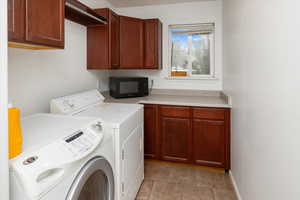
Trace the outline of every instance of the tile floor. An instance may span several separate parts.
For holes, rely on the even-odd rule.
[[[229,175],[224,173],[224,171],[201,167],[154,161],[145,161],[145,179],[135,200],[237,200],[231,182]]]

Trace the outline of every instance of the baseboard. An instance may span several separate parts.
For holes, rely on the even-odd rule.
[[[231,171],[229,173],[231,180],[232,183],[237,197],[239,199],[237,200],[242,200],[242,198],[238,188],[237,184]]]

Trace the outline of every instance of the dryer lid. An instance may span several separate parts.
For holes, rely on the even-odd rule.
[[[143,109],[143,105],[139,104],[134,104],[114,103],[105,103],[101,104],[92,106],[87,109],[86,109],[81,112],[77,113],[76,116],[79,116],[84,117],[82,116],[96,117],[101,118],[105,123],[109,123],[118,127],[129,119],[133,117],[135,117],[135,115],[139,115],[143,114],[138,112]],[[142,116],[139,116],[138,120],[142,120]]]
[[[98,90],[91,90],[89,91],[88,91],[71,95],[58,98],[54,99],[50,102],[50,105],[51,113],[67,114],[71,114],[79,112],[93,105],[97,104],[101,104],[104,102],[105,98]]]

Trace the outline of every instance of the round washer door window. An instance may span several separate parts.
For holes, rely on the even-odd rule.
[[[86,163],[86,164],[80,171],[73,183],[68,195],[67,200],[114,200],[114,183],[113,172],[111,167],[107,160],[100,157],[95,157]]]

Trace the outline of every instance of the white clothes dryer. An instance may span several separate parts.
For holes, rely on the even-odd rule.
[[[114,180],[114,171],[115,165],[113,137],[112,136],[113,130],[109,124],[105,124],[100,119],[84,117],[76,117],[48,114],[37,114],[22,119],[23,141],[23,153],[10,161],[10,190],[11,200],[97,200],[101,199],[108,200],[114,200],[114,191],[115,187]]]

